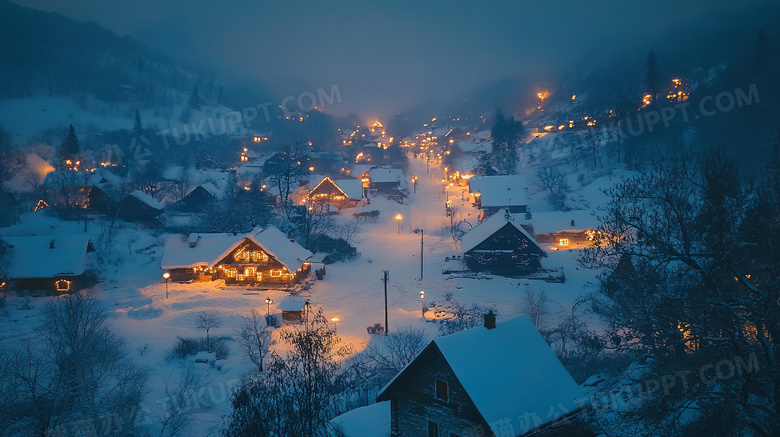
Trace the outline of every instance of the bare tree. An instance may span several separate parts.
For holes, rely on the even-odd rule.
[[[262,316],[253,308],[248,316],[242,316],[242,321],[238,331],[239,342],[244,351],[244,355],[257,367],[258,372],[262,373],[264,369],[263,363],[272,343],[271,332],[265,321],[265,317]]]
[[[525,291],[522,307],[524,312],[529,315],[537,330],[541,330],[542,328],[543,317],[548,314],[548,308],[549,300],[544,291],[538,293],[534,290],[530,289]]]
[[[77,293],[47,304],[43,311],[43,325],[37,335],[24,341],[13,350],[0,352],[0,361],[6,366],[0,378],[0,386],[3,390],[0,412],[0,424],[13,435],[62,435],[75,432],[81,435],[93,435],[96,429],[101,429],[104,435],[126,435],[120,424],[134,423],[146,380],[146,372],[140,369],[128,358],[124,340],[116,335],[107,324],[107,313],[94,295],[87,293]],[[107,420],[113,421],[106,427]]]
[[[176,386],[171,385],[171,377],[164,382],[165,403],[163,415],[160,419],[161,426],[160,437],[166,436],[171,437],[181,435],[192,422],[196,414],[208,411],[212,408],[211,404],[200,399],[199,395],[207,385],[193,369],[188,367],[183,372]]]
[[[10,137],[5,130],[0,129],[0,186],[11,179],[23,169],[26,167],[26,163],[24,155],[12,145]]]
[[[536,174],[539,179],[539,183],[542,189],[549,191],[548,200],[551,204],[560,209],[564,209],[566,196],[570,190],[567,180],[566,175],[563,173],[556,167],[545,166]]]
[[[196,320],[196,328],[204,330],[206,334],[206,341],[207,351],[211,353],[210,336],[210,330],[222,326],[222,321],[221,317],[218,312],[212,311],[202,311],[197,313]]]

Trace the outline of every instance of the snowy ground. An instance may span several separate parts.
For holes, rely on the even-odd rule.
[[[459,260],[445,261],[447,257],[459,254],[459,245],[450,232],[450,220],[445,213],[446,198],[453,201],[455,223],[464,220],[476,226],[478,213],[469,203],[467,193],[457,186],[444,190],[441,170],[433,165],[427,174],[424,160],[412,160],[408,176],[418,175],[417,191],[402,204],[376,197],[365,210],[381,210],[377,223],[360,223],[354,241],[361,255],[353,261],[328,265],[324,280],[315,282],[304,294],[316,308],[322,308],[326,317],[339,315],[338,334],[358,351],[370,340],[365,327],[384,322],[384,291],[381,279],[383,270],[389,270],[388,297],[390,332],[407,325],[425,329],[432,339],[437,333],[437,324],[429,322],[432,310],[422,317],[419,290],[425,290],[425,303],[444,302],[447,294],[462,305],[477,304],[496,308],[500,319],[507,319],[523,312],[525,291],[544,292],[550,300],[547,323],[553,325],[559,316],[570,314],[572,305],[594,279],[595,272],[576,268],[577,251],[552,251],[542,264],[546,268],[563,268],[567,279],[564,284],[498,277],[467,278],[460,274],[442,274],[442,270],[461,270],[462,266]],[[174,344],[177,337],[200,337],[204,334],[195,328],[196,312],[213,309],[222,315],[224,325],[212,331],[212,336],[235,336],[241,316],[254,309],[266,314],[265,297],[273,298],[272,313],[284,295],[283,291],[225,287],[222,282],[184,284],[170,283],[167,288],[161,277],[162,236],[139,230],[130,224],[115,230],[110,249],[106,244],[107,223],[97,222],[90,225],[89,233],[96,244],[101,283],[95,288],[113,314],[113,325],[120,334],[127,338],[130,354],[151,371],[149,390],[143,405],[140,426],[148,426],[153,434],[159,434],[159,419],[166,404],[164,389],[166,380],[176,381],[183,368],[195,365],[209,382],[200,399],[213,406],[212,410],[199,415],[197,426],[192,426],[187,435],[212,435],[221,425],[221,417],[229,413],[229,391],[251,367],[235,343],[231,342],[229,356],[220,369],[204,364],[165,360],[166,353]],[[39,323],[38,311],[49,297],[33,297],[31,309],[22,309],[24,300],[10,294],[6,317],[0,317],[0,345],[12,345]],[[24,217],[21,225],[0,230],[1,235],[23,235],[83,231],[83,224],[61,222],[32,213]],[[412,232],[417,228],[424,229],[424,278],[420,280],[420,235]],[[353,223],[352,210],[345,210],[337,219]],[[398,213],[404,216],[399,224],[393,217]]]

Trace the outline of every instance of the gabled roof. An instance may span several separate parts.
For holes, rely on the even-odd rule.
[[[163,205],[158,201],[141,191],[142,190],[137,190],[128,194],[128,198],[131,196],[142,202],[153,209],[161,211],[164,209]]]
[[[333,181],[339,187],[347,194],[348,198],[353,199],[359,200],[363,198],[363,189],[362,182],[358,179],[341,179]]]
[[[34,236],[6,237],[2,239],[11,246],[11,260],[8,270],[8,278],[15,279],[48,278],[59,276],[77,276],[83,274],[85,270],[86,255],[89,248],[90,240],[87,235],[77,234],[76,235],[54,236]]]
[[[288,295],[282,298],[277,307],[280,311],[300,311],[304,309],[306,301],[306,299],[302,297],[294,295]]]
[[[490,330],[483,327],[473,328],[433,340],[429,346],[435,346],[441,353],[479,412],[491,427],[495,435],[503,435],[498,428],[505,419],[512,420],[515,429],[523,429],[523,424],[518,422],[523,417],[538,417],[544,425],[552,420],[549,412],[551,408],[560,416],[573,413],[580,409],[585,397],[583,392],[557,358],[526,314],[519,317],[496,324],[496,328]],[[387,392],[391,391],[401,375],[415,362],[416,358],[380,391],[377,400],[385,400]]]
[[[213,267],[248,237],[244,234],[222,233],[218,234],[193,234],[189,236],[175,236],[165,239],[164,250],[161,265],[162,269],[190,268],[195,267]]]
[[[533,230],[536,235],[552,233],[563,231],[583,231],[589,229],[595,229],[601,224],[592,210],[572,210],[564,212],[560,211],[548,212],[534,212],[532,216]],[[574,226],[571,225],[573,220]]]
[[[529,201],[526,191],[529,186],[526,178],[521,175],[502,175],[498,176],[476,176],[470,179],[469,184],[470,193],[481,192],[481,203],[483,207],[519,206],[524,205],[528,205]]]
[[[371,182],[374,183],[402,182],[406,180],[405,179],[402,169],[386,168],[372,168],[369,172]]]
[[[309,192],[312,193],[324,184],[331,184],[345,196],[350,199],[356,199],[358,200],[363,198],[363,191],[362,182],[357,179],[348,179],[332,180],[330,177],[326,176]]]
[[[497,232],[508,224],[514,227],[518,230],[532,242],[538,246],[534,237],[529,234],[521,225],[526,222],[520,218],[525,214],[509,214],[499,211],[478,225],[461,237],[461,248],[463,252],[468,252]]]
[[[201,188],[211,195],[216,199],[222,198],[223,192],[216,187],[213,183],[209,182],[204,182],[191,190],[187,193],[187,197],[194,191],[198,188]]]
[[[161,264],[162,269],[190,268],[195,267],[214,267],[222,260],[245,241],[250,240],[262,248],[291,272],[295,272],[305,260],[312,256],[312,253],[296,243],[290,241],[277,227],[270,226],[258,233],[240,234],[225,233],[215,234],[193,234],[189,236],[175,236],[167,238]]]
[[[297,243],[290,241],[284,233],[274,226],[270,226],[251,237],[254,241],[264,248],[266,251],[286,267],[289,271],[294,272],[308,259],[313,255],[310,251],[304,248]]]

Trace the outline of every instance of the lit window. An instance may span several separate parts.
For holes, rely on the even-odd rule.
[[[56,281],[55,284],[56,290],[62,292],[69,291],[70,289],[71,282],[67,280],[63,279]]]
[[[256,275],[256,268],[254,267],[249,267],[245,268],[245,276],[249,278],[257,276]]]
[[[445,381],[436,378],[435,383],[435,397],[446,402],[448,401],[448,383]]]
[[[569,246],[569,239],[565,238],[563,238],[559,240],[559,245],[562,246]]]
[[[244,281],[244,275],[242,274],[238,274],[237,276],[237,280],[240,281]]]
[[[253,262],[257,262],[259,259],[259,252],[257,251],[252,251],[251,254],[251,258]]]
[[[270,276],[273,277],[281,277],[282,275],[282,271],[280,270],[270,270]]]

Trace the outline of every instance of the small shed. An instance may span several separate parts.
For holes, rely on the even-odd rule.
[[[279,310],[282,312],[282,323],[300,323],[304,322],[306,308],[308,301],[302,297],[289,295],[283,298],[278,305]]]
[[[162,204],[147,194],[140,190],[136,190],[124,197],[120,203],[119,208],[119,216],[123,219],[127,221],[141,222],[154,220],[162,213],[164,208]]]

